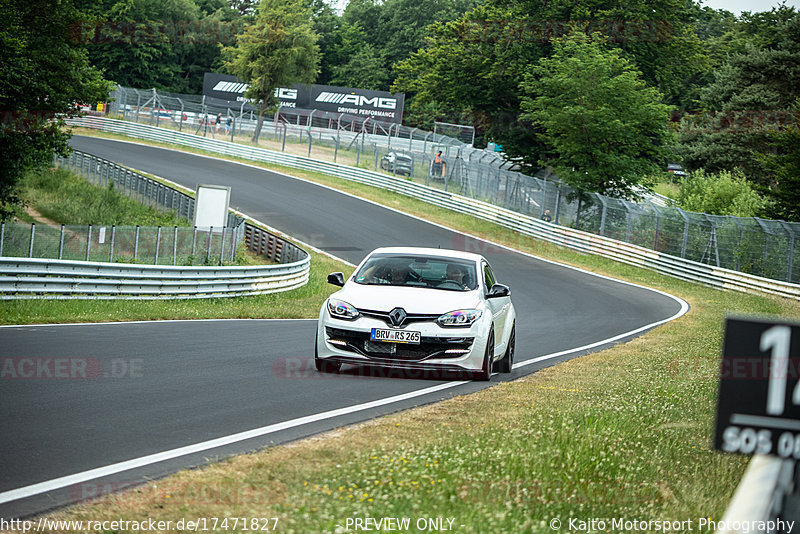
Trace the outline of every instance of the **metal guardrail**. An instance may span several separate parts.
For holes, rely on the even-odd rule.
[[[25,299],[123,299],[204,298],[255,295],[285,291],[302,286],[308,282],[310,260],[308,254],[304,259],[288,264],[260,266],[207,267],[182,267],[124,264],[31,258],[18,258],[0,257],[0,300]]]
[[[723,517],[717,522],[716,534],[745,534],[757,531],[785,532],[784,528],[776,528],[779,520],[795,522],[800,516],[797,506],[797,487],[795,487],[794,476],[796,467],[794,461],[771,456],[756,455],[752,459]],[[761,523],[774,525],[771,529],[762,530],[753,526]]]
[[[743,273],[667,254],[636,245],[575,229],[544,222],[537,218],[495,205],[376,172],[274,151],[252,146],[241,145],[136,123],[96,117],[83,117],[66,121],[71,125],[97,129],[143,139],[176,144],[219,154],[228,155],[326,174],[392,191],[442,207],[495,223],[523,234],[586,253],[596,254],[625,263],[651,269],[663,274],[724,289],[773,294],[800,300],[800,285]]]
[[[231,211],[228,218],[231,227],[226,234],[225,227],[215,234],[211,228],[198,233],[198,228],[176,227],[164,230],[162,239],[162,228],[130,227],[97,227],[92,233],[92,226],[51,228],[41,224],[38,233],[35,223],[20,231],[22,225],[0,224],[0,300],[29,299],[117,299],[204,298],[254,295],[291,290],[307,283],[310,270],[310,257],[307,252],[287,240],[243,219]],[[186,193],[104,159],[74,151],[68,160],[56,160],[101,186],[111,185],[117,190],[150,206],[177,210],[181,216],[192,218],[195,199]],[[278,264],[258,266],[221,266],[224,258],[233,259],[237,242],[242,240],[251,251]],[[182,256],[197,257],[206,263],[219,260],[220,266],[175,266],[179,251]],[[155,265],[119,263],[113,261],[140,261],[150,259]],[[88,260],[97,257],[109,259],[101,262]],[[159,257],[159,242],[164,248]]]

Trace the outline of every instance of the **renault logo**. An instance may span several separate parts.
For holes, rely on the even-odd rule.
[[[398,327],[402,325],[406,319],[407,315],[404,309],[399,307],[394,309],[389,313],[389,317],[393,326]]]

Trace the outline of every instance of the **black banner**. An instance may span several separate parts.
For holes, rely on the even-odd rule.
[[[321,85],[308,85],[298,84],[288,88],[278,88],[275,93],[283,108],[310,109],[368,117],[387,122],[401,123],[404,103],[404,93],[393,94],[389,92]],[[203,94],[208,97],[226,101],[232,106],[240,106],[245,100],[243,95],[247,88],[246,84],[234,76],[210,73],[205,73]]]

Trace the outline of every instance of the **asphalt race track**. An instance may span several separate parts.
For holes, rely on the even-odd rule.
[[[320,375],[313,370],[314,320],[214,320],[5,327],[0,328],[0,358],[15,371],[36,369],[34,378],[10,377],[8,368],[0,380],[0,518],[26,516],[222,457],[304,437],[343,425],[487,387],[486,383],[456,382],[410,376],[375,376],[346,367],[341,375]],[[512,378],[638,335],[639,330],[679,314],[686,305],[670,296],[544,261],[488,244],[333,190],[254,167],[174,151],[109,140],[74,137],[74,148],[193,187],[199,184],[231,185],[231,206],[286,233],[352,263],[358,263],[372,248],[399,245],[466,249],[483,253],[493,266],[498,281],[510,285],[517,314],[517,363]],[[492,383],[509,377],[496,374]]]

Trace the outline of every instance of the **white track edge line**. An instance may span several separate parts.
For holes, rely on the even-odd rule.
[[[315,422],[390,404],[463,385],[470,381],[455,381],[369,402],[307,416],[182,447],[66,476],[0,493],[0,504],[22,499],[87,481],[195,453],[204,451]],[[690,307],[682,300],[681,310],[669,318],[655,322],[622,334],[590,344],[538,357],[515,364],[514,369],[520,368],[535,363],[610,343],[673,320],[685,314]]]

